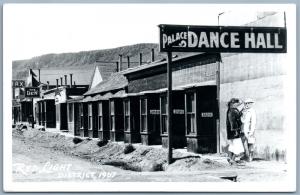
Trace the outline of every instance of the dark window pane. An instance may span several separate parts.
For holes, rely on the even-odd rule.
[[[141,99],[141,114],[146,114],[146,99]]]
[[[69,122],[73,122],[73,104],[69,103],[71,104],[68,104],[68,105],[69,111],[68,109]]]
[[[167,117],[168,119],[167,115],[162,115],[162,125],[161,123],[162,127],[162,133],[167,133],[168,127],[168,121]]]
[[[162,98],[161,96],[161,112],[162,114],[166,114],[167,112],[168,103],[167,105],[167,99],[164,95]]]
[[[141,127],[142,125],[141,129],[142,131],[146,131],[147,129],[147,116],[146,115],[142,115],[141,118]]]
[[[130,115],[129,105],[129,101],[127,99],[125,102],[124,100],[125,114],[126,115]]]
[[[130,130],[130,117],[129,116],[125,116],[125,130],[128,131]]]

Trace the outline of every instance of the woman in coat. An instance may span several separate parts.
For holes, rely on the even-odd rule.
[[[240,154],[244,152],[244,147],[241,138],[242,123],[241,120],[241,110],[242,110],[244,106],[242,102],[239,99],[233,98],[228,102],[228,107],[226,119],[227,133],[227,137],[229,144],[228,150],[229,152],[229,156],[228,161],[231,165],[235,163],[235,157]]]

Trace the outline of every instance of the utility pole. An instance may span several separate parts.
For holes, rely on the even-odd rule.
[[[172,116],[173,112],[172,101],[172,66],[171,68],[172,60],[172,52],[167,52],[167,71],[168,89],[167,93],[168,111],[168,164],[170,164],[173,162],[172,145],[172,132]]]

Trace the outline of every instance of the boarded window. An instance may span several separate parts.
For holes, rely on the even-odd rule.
[[[186,114],[187,130],[187,134],[192,134],[196,132],[196,106],[195,93],[187,93],[186,96]]]

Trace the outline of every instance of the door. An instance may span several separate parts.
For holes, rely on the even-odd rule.
[[[198,121],[197,123],[198,135],[200,136],[201,150],[205,152],[214,153],[218,152],[217,151],[217,129],[218,109],[217,94],[217,90],[216,86],[203,86],[205,87],[200,87],[197,91],[197,117]]]

